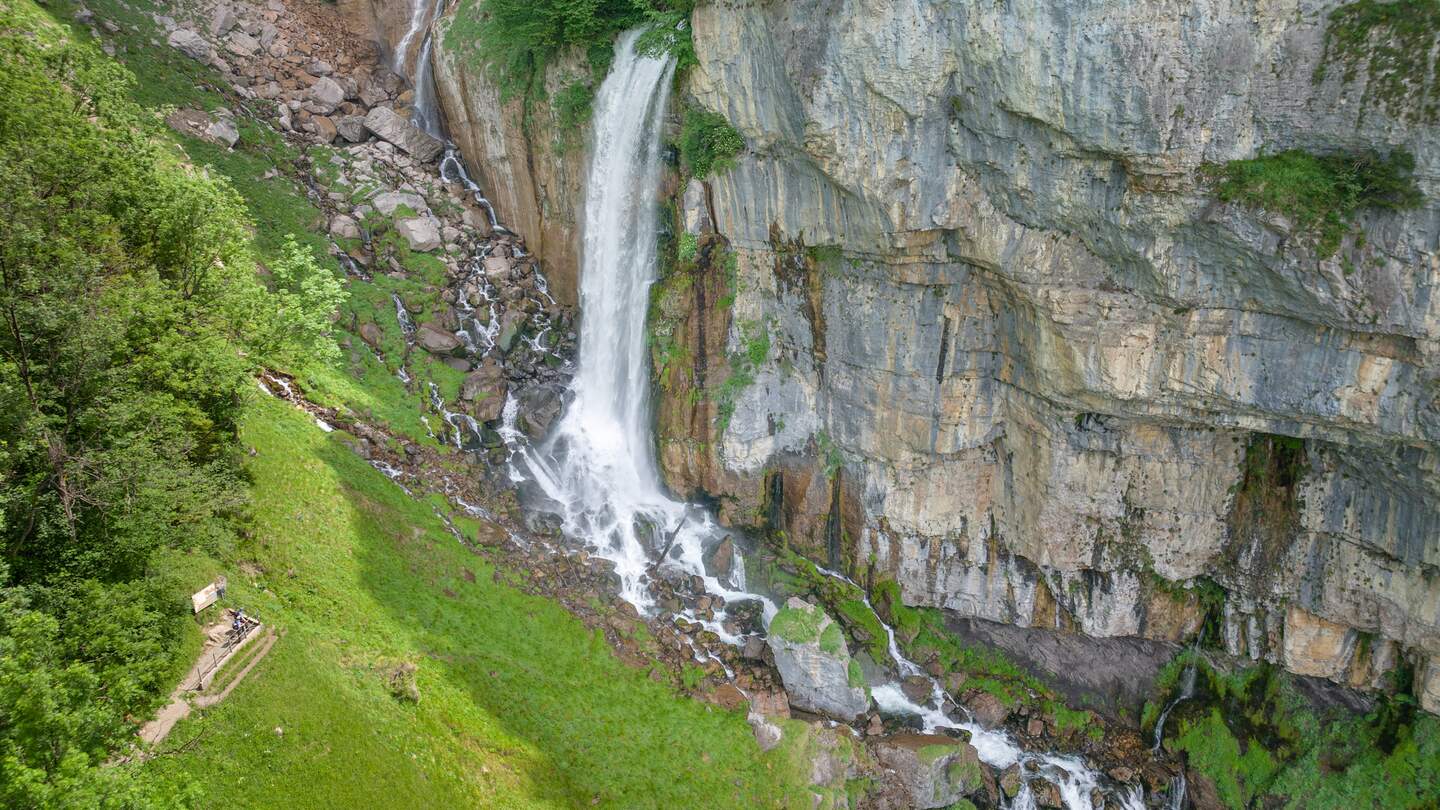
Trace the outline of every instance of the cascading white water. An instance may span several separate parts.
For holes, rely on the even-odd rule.
[[[702,576],[701,545],[719,532],[707,514],[669,497],[660,484],[650,439],[648,363],[646,357],[645,326],[649,288],[655,278],[661,148],[659,133],[671,82],[673,61],[636,54],[634,46],[638,30],[620,36],[615,60],[594,101],[594,129],[584,217],[579,370],[571,385],[574,399],[554,433],[539,451],[523,453],[529,469],[562,519],[564,533],[584,541],[616,565],[625,598],[644,610],[653,601],[645,586],[653,549],[674,534],[676,562]]]
[[[414,94],[412,120],[414,124],[433,136],[443,139],[439,108],[432,72],[431,55],[433,44],[433,37],[429,29],[431,24],[442,12],[445,0],[435,0],[428,16],[423,15],[417,19],[424,20],[425,32],[412,73],[412,83]],[[414,0],[417,8],[423,8],[426,0]]]
[[[414,94],[411,120],[414,124],[433,136],[443,139],[439,110],[434,85],[430,60],[433,43],[430,27],[443,11],[445,0],[411,0],[412,6],[407,28],[392,54],[392,69],[410,78]],[[412,63],[411,51],[416,48],[418,38],[418,51]]]

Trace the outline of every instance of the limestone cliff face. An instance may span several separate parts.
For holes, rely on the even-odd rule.
[[[683,98],[725,115],[747,138],[737,167],[676,197],[678,220],[736,254],[731,294],[719,293],[710,261],[676,322],[693,361],[660,394],[660,455],[674,489],[716,496],[728,521],[783,531],[788,542],[864,576],[896,578],[906,601],[1009,623],[1178,640],[1216,622],[1230,651],[1367,687],[1406,655],[1417,665],[1422,695],[1440,696],[1440,295],[1440,133],[1365,92],[1367,77],[1330,69],[1316,82],[1332,0],[1217,0],[1195,4],[793,0],[702,5],[692,19],[699,66],[686,76]],[[1400,146],[1415,155],[1423,208],[1363,215],[1336,255],[1323,259],[1283,218],[1217,202],[1198,168],[1290,147],[1316,152]],[[517,226],[573,212],[579,187],[525,179],[525,137],[486,103],[475,73],[449,66],[447,115],[469,104],[471,156]],[[713,394],[757,328],[769,335],[769,351],[718,423]],[[577,180],[584,156],[572,155],[542,168]]]

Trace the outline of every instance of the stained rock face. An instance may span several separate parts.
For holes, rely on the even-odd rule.
[[[821,609],[793,596],[771,622],[767,640],[793,707],[849,722],[867,710],[870,700],[857,664],[851,659],[840,627]]]
[[[830,490],[808,486],[792,459],[812,455],[822,433],[841,459],[844,558],[867,560],[899,584],[904,601],[995,621],[1104,635],[1179,640],[1194,634],[1207,609],[1206,581],[1220,585],[1219,617],[1229,651],[1352,683],[1369,682],[1395,655],[1358,660],[1360,632],[1424,661],[1440,657],[1440,582],[1423,573],[1440,562],[1440,426],[1434,384],[1440,373],[1440,301],[1426,291],[1440,283],[1440,187],[1429,173],[1416,172],[1426,202],[1415,212],[1363,211],[1339,252],[1322,257],[1284,219],[1217,201],[1199,166],[1292,147],[1320,153],[1404,144],[1422,166],[1440,166],[1440,134],[1366,103],[1334,70],[1316,82],[1327,17],[1319,11],[1270,10],[1237,0],[1214,4],[1201,21],[1158,7],[1127,7],[1128,25],[1092,34],[1114,7],[789,2],[701,7],[693,18],[699,64],[685,90],[738,128],[748,145],[734,169],[710,179],[708,194],[676,194],[682,226],[709,217],[736,251],[739,287],[719,361],[742,344],[744,322],[763,323],[788,363],[766,360],[740,395],[704,478],[705,465],[667,465],[670,485],[752,503],[764,477],[782,469],[787,537],[823,555]],[[1012,58],[1035,41],[1067,43],[1035,60]],[[1270,435],[1282,437],[1294,462],[1276,463]],[[1237,76],[1264,77],[1233,91]]]
[[[873,750],[881,765],[895,774],[895,782],[907,793],[913,808],[933,808],[948,807],[983,787],[983,774],[976,749],[968,743],[947,736],[907,733],[894,735],[873,745]]]

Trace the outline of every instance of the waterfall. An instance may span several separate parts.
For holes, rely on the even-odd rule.
[[[622,582],[621,595],[644,611],[654,602],[646,586],[653,565],[652,557],[668,546],[665,563],[704,578],[709,591],[728,599],[750,599],[738,564],[727,583],[705,573],[702,554],[707,545],[721,541],[725,534],[704,510],[671,498],[660,482],[651,437],[646,321],[649,289],[655,279],[661,149],[659,136],[674,67],[672,60],[638,55],[634,47],[638,30],[620,36],[613,65],[595,97],[593,135],[583,222],[579,367],[570,387],[575,398],[551,436],[539,448],[521,450],[520,457],[547,500],[543,506],[561,517],[563,531],[614,563]],[[719,622],[706,622],[707,627],[728,638]]]
[[[445,0],[434,0],[434,4],[425,23],[425,34],[413,69],[412,84],[414,92],[412,122],[426,132],[444,140],[431,63],[431,54],[433,46],[433,36],[430,30],[431,23],[441,15]],[[417,10],[424,7],[426,0],[415,0]]]
[[[411,119],[414,124],[433,136],[444,140],[430,61],[433,39],[430,29],[433,22],[443,12],[445,0],[412,0],[413,4],[407,28],[392,55],[394,71],[410,78],[414,94]],[[418,53],[412,64],[409,56],[417,37],[421,37]]]

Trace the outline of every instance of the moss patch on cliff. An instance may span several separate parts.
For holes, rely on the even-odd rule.
[[[1354,218],[1364,209],[1397,210],[1417,207],[1424,200],[1414,180],[1414,156],[1398,149],[1385,157],[1373,152],[1319,156],[1302,150],[1289,150],[1272,155],[1202,167],[1202,173],[1215,180],[1215,193],[1221,200],[1283,216],[1290,220],[1296,233],[1311,241],[1322,258],[1333,256],[1353,227]]]
[[[1355,81],[1363,67],[1367,78],[1362,102],[1364,108],[1374,106],[1403,121],[1434,121],[1440,118],[1440,0],[1360,0],[1330,11],[1325,38],[1325,51],[1314,75],[1315,82],[1323,81],[1333,64],[1339,64],[1345,84]]]
[[[1212,667],[1203,656],[1187,653],[1177,657],[1157,678],[1157,699],[1146,705],[1145,724],[1152,727],[1162,707],[1175,698],[1174,688],[1186,666],[1198,667],[1194,697],[1177,705],[1167,721],[1165,746],[1183,755],[1189,767],[1211,781],[1222,804],[1229,808],[1268,807],[1334,809],[1359,807],[1432,808],[1440,798],[1440,719],[1415,711],[1413,698],[1403,694],[1382,698],[1373,711],[1361,717],[1316,711],[1296,690],[1294,677],[1268,664],[1227,672]]]

